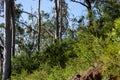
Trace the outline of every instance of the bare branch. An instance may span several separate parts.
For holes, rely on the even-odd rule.
[[[78,3],[86,7],[87,9],[88,7],[88,6],[81,2],[74,0],[72,0],[70,1]]]
[[[47,33],[52,37],[54,37],[54,33],[50,32],[48,29],[44,28],[42,29],[46,30]]]
[[[33,14],[26,11],[21,10],[23,11],[22,12],[30,15],[36,18],[37,18],[37,16]]]
[[[30,29],[32,28],[26,24],[25,23],[18,20],[15,20],[19,23],[22,24],[28,28]],[[39,32],[33,29],[32,30],[37,33]],[[4,16],[0,16],[0,17],[4,18]]]
[[[25,23],[18,20],[16,21],[21,24],[22,24],[28,28],[30,29],[32,28],[26,24]],[[32,30],[37,33],[39,32],[34,29],[32,29]]]
[[[36,18],[37,18],[37,16],[33,14],[26,11],[21,10],[23,11],[22,12],[30,15]],[[0,15],[0,17],[4,18],[4,15]]]

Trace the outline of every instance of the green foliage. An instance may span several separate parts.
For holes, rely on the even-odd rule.
[[[51,67],[59,65],[64,68],[65,66],[65,62],[67,61],[67,57],[65,53],[66,52],[68,48],[67,49],[67,44],[65,43],[60,44],[62,43],[57,43],[52,45],[46,49],[45,54],[44,54],[47,60],[48,64],[50,64]]]
[[[21,72],[25,70],[26,71],[29,73],[30,73],[34,70],[38,68],[39,68],[40,63],[38,59],[37,61],[38,58],[35,57],[38,55],[33,55],[29,56],[29,55],[22,54],[15,57],[17,58],[13,58],[12,62],[13,61],[12,65],[13,71],[13,72],[16,71],[14,72],[20,74]]]
[[[53,43],[53,39],[56,37],[55,34],[56,27],[55,26],[55,17],[52,13],[50,14],[43,11],[41,11],[41,42],[41,48],[40,52],[36,53],[37,51],[36,47],[37,45],[38,26],[38,22],[37,18],[32,15],[38,15],[37,11],[28,16],[28,20],[27,22],[22,18],[21,17],[23,12],[23,8],[22,4],[16,4],[15,6],[15,10],[16,16],[15,14],[16,28],[16,43],[18,51],[18,55],[13,58],[12,59],[12,73],[11,80],[66,80],[72,76],[76,75],[76,74],[84,72],[86,70],[99,64],[104,64],[103,68],[101,71],[104,77],[108,77],[110,75],[116,76],[120,76],[120,48],[119,50],[120,44],[120,17],[119,19],[120,13],[120,2],[117,0],[100,1],[96,0],[91,0],[90,5],[91,3],[92,9],[88,10],[88,14],[87,16],[83,16],[77,21],[78,17],[70,18],[72,17],[68,12],[68,5],[66,2],[62,7],[64,8],[59,10],[63,12],[59,14],[59,26],[61,22],[62,24],[60,30],[63,35],[62,36],[63,41],[59,42]],[[1,32],[1,36],[3,36],[4,23],[1,23],[0,26]],[[83,5],[84,3],[88,0],[83,0]],[[76,25],[80,25],[77,30]],[[89,18],[87,23],[86,19],[87,17]],[[71,25],[70,27],[67,25]],[[68,16],[70,15],[71,17]],[[86,25],[89,24],[88,26]]]
[[[104,52],[105,53],[101,54],[101,56],[100,61],[104,63],[103,73],[109,75],[119,76],[120,72],[120,61],[119,63],[120,59],[120,52],[119,54],[120,48],[119,50],[120,44],[117,42],[111,42],[113,43],[109,43],[106,47],[104,50],[103,48]]]
[[[18,21],[21,16],[23,8],[22,4],[16,4],[15,7],[15,15],[16,13],[15,17],[16,21],[17,19]]]
[[[112,42],[111,37],[104,40],[100,38],[98,38],[91,34],[85,33],[87,32],[83,33],[77,35],[76,39],[69,39],[67,38],[62,41],[64,42],[56,42],[56,43],[52,45],[47,47],[43,52],[38,53],[34,53],[29,56],[25,55],[20,55],[16,57],[13,61],[13,69],[14,71],[12,77],[13,80],[19,80],[17,79],[24,80],[47,80],[66,80],[72,76],[77,75],[75,74],[81,73],[90,68],[100,64],[104,64],[102,71],[102,73],[104,76],[105,77],[110,76],[108,75],[118,76],[120,71],[119,66],[120,68],[120,49],[119,51],[120,43],[117,41]],[[20,73],[21,71],[21,74],[17,74]]]
[[[116,34],[119,38],[120,32],[120,18],[119,18],[115,20],[114,23],[115,28],[114,29],[114,36]]]

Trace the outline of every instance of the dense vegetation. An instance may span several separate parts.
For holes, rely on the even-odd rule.
[[[120,72],[120,53],[119,49],[120,45],[120,42],[116,40],[112,40],[111,38],[107,38],[104,40],[103,40],[100,38],[95,37],[91,34],[85,33],[80,33],[82,34],[78,34],[77,38],[74,40],[70,38],[69,39],[67,38],[61,43],[57,43],[49,46],[42,52],[37,53],[33,53],[29,56],[25,53],[17,56],[17,57],[13,59],[13,68],[12,79],[15,80],[19,80],[17,79],[24,80],[22,79],[27,80],[66,80],[72,76],[73,76],[78,73],[81,73],[89,68],[97,65],[102,63],[104,66],[101,72],[105,80],[108,80],[109,76],[110,75],[119,76]]]
[[[15,54],[12,54],[11,63],[12,67],[11,68],[11,80],[68,80],[77,74],[81,74],[85,71],[91,68],[93,68],[101,64],[103,65],[100,71],[102,75],[102,80],[109,80],[110,76],[110,75],[120,77],[120,22],[120,1],[116,0],[99,0],[101,1],[95,0],[71,0],[72,2],[76,2],[76,4],[78,3],[83,6],[86,7],[87,11],[87,15],[80,16],[78,20],[78,17],[74,17],[70,18],[70,15],[68,11],[69,7],[67,2],[65,0],[50,0],[55,2],[54,3],[53,13],[47,13],[43,11],[39,11],[40,9],[40,5],[38,8],[38,13],[36,10],[35,12],[31,11],[31,13],[24,11],[24,9],[21,4],[15,4],[15,31]],[[4,23],[0,23],[0,28],[2,32],[0,32],[0,41],[3,42]],[[28,15],[28,22],[20,18],[23,14],[23,13]],[[2,10],[0,13],[4,11],[3,9],[3,5],[1,3],[0,8]],[[65,3],[64,4],[60,2],[58,1],[62,1]]]

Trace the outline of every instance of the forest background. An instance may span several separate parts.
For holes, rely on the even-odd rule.
[[[86,80],[98,80],[96,76],[100,76],[100,80],[117,80],[120,76],[120,31],[120,0],[31,0],[27,1],[19,0],[1,0],[0,3],[0,45],[1,79],[4,80],[8,79],[15,80],[72,80],[71,78],[78,74],[85,77],[86,75]],[[101,66],[99,70],[93,69]],[[92,69],[94,70],[89,73],[88,71]],[[84,75],[85,71],[87,73]],[[79,76],[76,77],[79,78]]]

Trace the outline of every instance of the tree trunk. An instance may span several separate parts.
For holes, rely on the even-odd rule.
[[[39,0],[38,5],[38,51],[40,51],[40,42],[41,34],[40,36],[41,32],[41,19],[40,6],[40,2],[42,1]]]
[[[55,21],[56,25],[56,38],[59,39],[59,11],[58,0],[54,0],[55,8],[55,13],[56,23]]]
[[[3,46],[0,45],[0,74],[2,74],[2,69],[3,71],[2,67],[3,69],[3,56],[2,52],[3,50]],[[0,78],[2,78],[1,76]]]
[[[11,72],[11,33],[10,20],[10,6],[11,8],[10,0],[4,0],[4,16],[5,20],[4,18],[5,24],[4,28],[5,26],[4,38],[4,58],[3,67],[3,71],[2,80],[8,80],[6,79],[10,78]]]
[[[63,1],[61,0],[59,0],[59,4],[60,12],[60,39],[62,42],[62,35],[63,23],[63,14],[62,10],[63,6],[62,7]]]
[[[68,7],[66,2],[64,1],[66,0],[59,0],[59,28],[60,26],[59,30],[60,28],[59,33],[60,34],[59,37],[60,41],[62,41],[62,37],[68,26],[67,18],[68,14],[68,10],[67,12]]]
[[[15,56],[15,12],[14,14],[15,10],[14,5],[14,0],[11,0],[11,20],[12,32],[12,39],[11,50],[12,56]]]
[[[86,0],[87,7],[88,13],[89,25],[89,26],[93,26],[93,16],[92,7],[90,1],[91,0]]]

